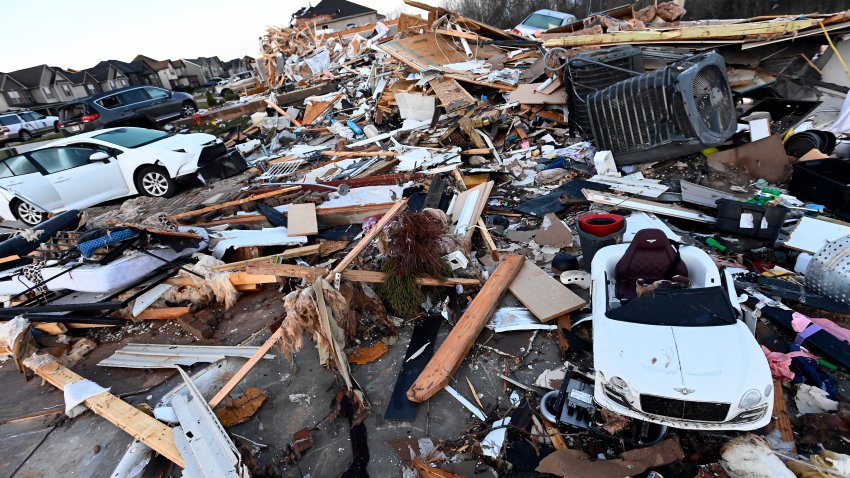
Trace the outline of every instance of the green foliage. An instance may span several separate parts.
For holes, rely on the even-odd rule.
[[[239,100],[239,95],[231,91],[228,91],[222,98],[226,101],[235,101]]]
[[[390,258],[383,263],[381,269],[386,275],[385,281],[376,287],[377,294],[388,303],[396,313],[403,317],[410,317],[414,316],[419,312],[421,304],[425,301],[425,296],[420,287],[416,282],[416,275],[408,273],[402,273],[400,269],[401,267],[397,258]]]
[[[213,107],[217,105],[218,105],[218,101],[214,96],[212,89],[208,89],[205,94],[206,98],[207,106],[209,107]]]

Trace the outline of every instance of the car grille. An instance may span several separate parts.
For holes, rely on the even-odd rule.
[[[227,148],[224,143],[219,143],[204,147],[201,152],[198,161],[198,165],[199,167],[204,165],[210,161],[218,158],[224,156],[227,152]]]
[[[698,402],[681,400],[642,394],[640,397],[641,409],[645,413],[679,419],[708,422],[721,422],[725,421],[730,407],[729,403]]]

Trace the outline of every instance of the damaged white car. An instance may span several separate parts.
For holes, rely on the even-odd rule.
[[[238,153],[229,153],[221,140],[212,135],[199,133],[171,135],[162,131],[130,127],[122,127],[84,133],[52,142],[41,148],[0,160],[0,217],[7,220],[18,220],[30,226],[40,223],[49,214],[71,209],[81,209],[109,200],[139,194],[155,197],[169,197],[175,193],[178,179],[197,176],[202,180],[225,177],[239,172],[248,166]]]
[[[741,319],[742,315],[729,274],[721,275],[711,258],[699,248],[690,246],[673,247],[661,230],[647,228],[637,233],[632,243],[604,247],[592,260],[593,345],[595,376],[594,399],[600,405],[621,415],[681,429],[749,430],[761,428],[770,422],[773,406],[773,383],[767,361],[750,329]]]

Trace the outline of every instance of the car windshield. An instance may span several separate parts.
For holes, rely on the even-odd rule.
[[[534,28],[547,29],[556,26],[560,26],[562,19],[559,18],[538,13],[534,13],[527,18],[522,24],[522,25]]]
[[[650,325],[688,327],[700,327],[730,325],[736,323],[736,314],[729,301],[728,295],[723,287],[714,287],[687,289],[658,289],[628,302],[620,308],[610,310],[605,314],[609,318],[618,321]]]
[[[112,130],[93,136],[93,138],[126,148],[137,148],[160,140],[168,136],[168,133],[160,131],[141,128],[128,127]]]

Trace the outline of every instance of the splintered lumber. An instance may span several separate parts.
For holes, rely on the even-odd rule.
[[[574,293],[568,288],[529,260],[526,260],[521,270],[510,285],[510,292],[542,322],[548,322],[560,316],[574,311],[586,305],[586,301]]]
[[[245,268],[252,264],[258,264],[275,260],[282,260],[317,254],[320,252],[320,245],[307,245],[290,249],[278,254],[269,255],[241,261],[215,266],[211,270],[214,272],[220,272]]]
[[[327,273],[327,269],[291,264],[251,264],[248,268],[249,273],[254,274],[271,275],[281,277],[304,278],[313,281],[318,277]],[[451,286],[460,285],[472,287],[477,287],[481,285],[480,280],[472,278],[449,278],[442,280],[429,277],[421,277],[416,279],[417,284],[424,286]],[[347,270],[341,273],[342,279],[354,282],[381,283],[385,281],[386,277],[385,273],[379,271]]]
[[[414,467],[419,473],[421,477],[426,478],[463,478],[463,475],[456,474],[439,468],[433,467],[418,458],[414,458],[412,462],[411,462]]]
[[[178,318],[189,313],[191,308],[187,306],[185,307],[172,307],[148,308],[141,312],[136,317],[136,319],[143,320],[165,320]]]
[[[230,207],[235,206],[254,201],[283,194],[299,191],[301,186],[294,186],[256,195],[241,199],[218,204],[200,209],[177,214],[170,217],[174,220],[177,220],[200,215]]]
[[[384,214],[382,218],[373,227],[352,249],[337,265],[334,269],[327,274],[326,281],[332,281],[336,274],[344,271],[353,260],[358,257],[367,246],[387,225],[393,218],[407,207],[407,198],[394,204],[394,206]]]
[[[669,30],[645,30],[585,35],[574,35],[546,40],[543,45],[545,48],[624,43],[638,43],[662,41],[726,39],[765,35],[774,35],[791,33],[818,25],[818,19],[806,19],[802,20],[782,21],[702,26],[691,26]]]
[[[314,203],[303,203],[299,204],[290,204],[288,208],[288,236],[308,236],[318,234],[318,228],[316,214],[316,208]]]
[[[428,399],[449,383],[451,378],[457,370],[497,306],[499,301],[523,266],[526,258],[515,255],[507,255],[503,259],[474,299],[407,393],[408,400],[419,403]]]
[[[129,434],[182,468],[186,466],[182,456],[175,444],[172,428],[153,418],[107,391],[96,395],[85,400],[84,404],[96,414],[106,419]],[[84,380],[80,375],[54,361],[37,364],[33,362],[27,365],[40,377],[60,390],[64,390],[65,386]]]
[[[476,103],[476,99],[454,79],[441,77],[435,80],[432,80],[429,84],[447,112],[452,112],[459,109],[464,109]]]
[[[303,124],[300,122],[283,109],[281,108],[274,102],[269,99],[265,100],[268,105],[282,116],[288,118],[294,125],[299,127]]]

